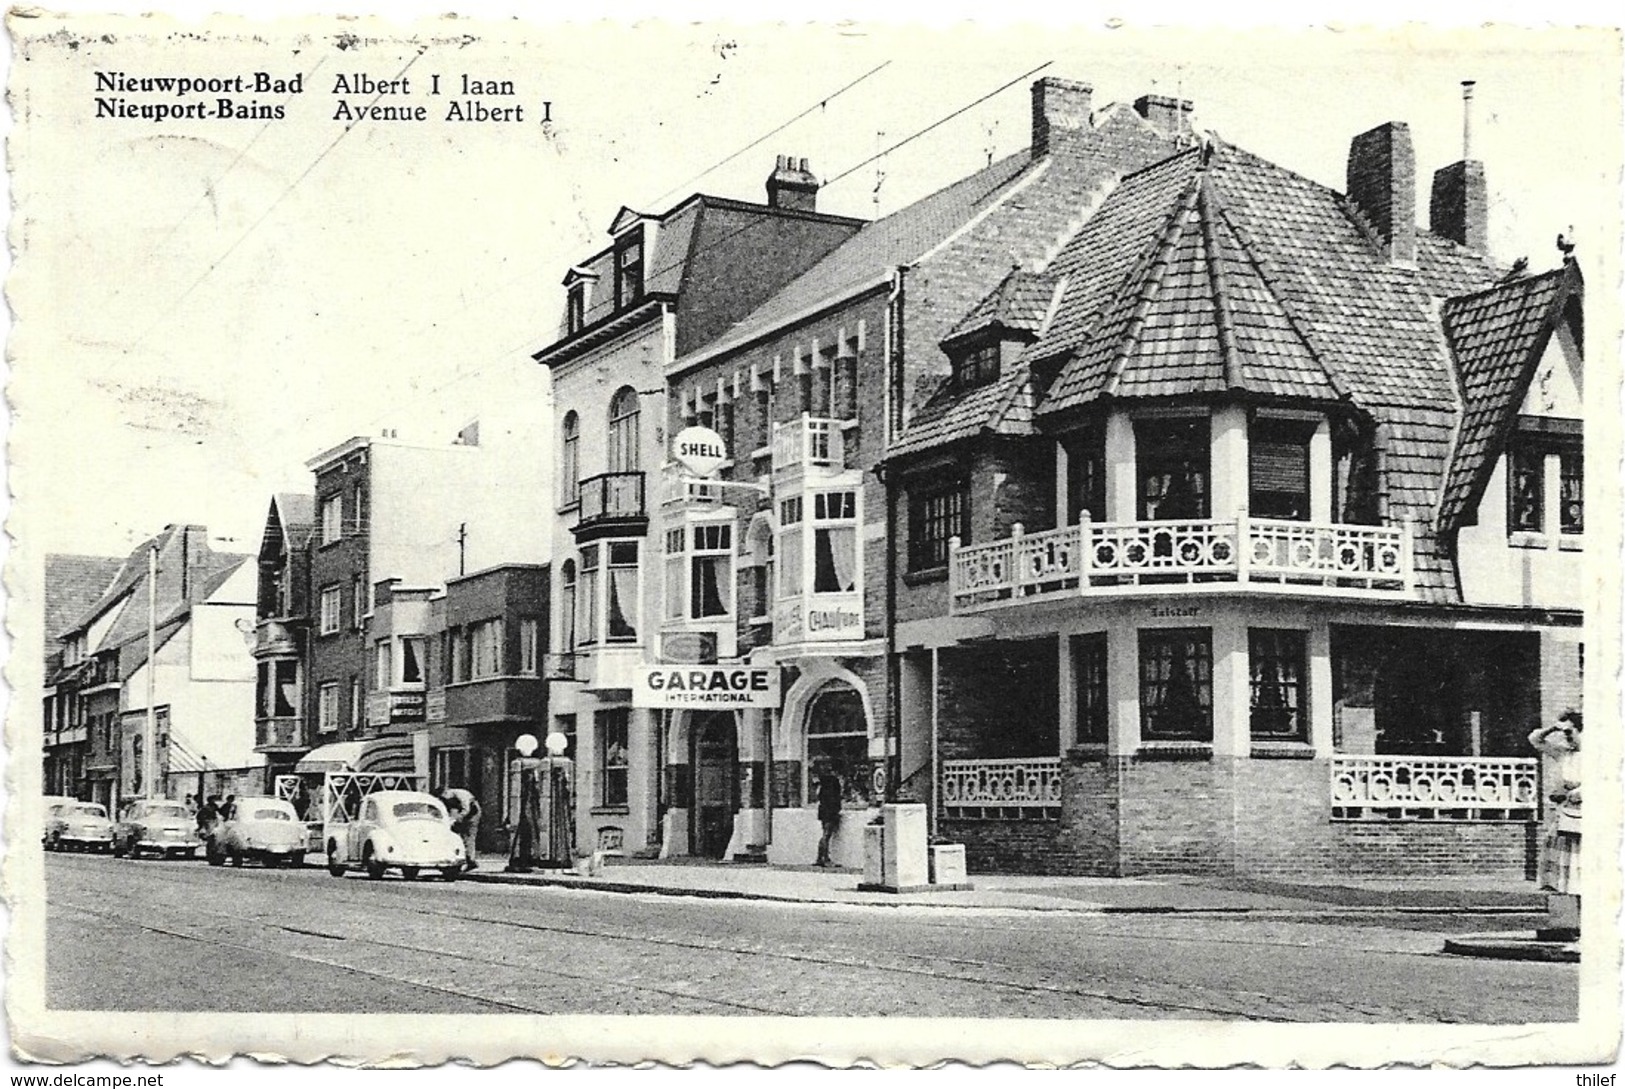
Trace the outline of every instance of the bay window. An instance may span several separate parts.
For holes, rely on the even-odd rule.
[[[856,492],[852,490],[813,492],[813,536],[814,556],[813,593],[846,593],[856,591],[859,559]]]
[[[1253,740],[1308,742],[1307,717],[1307,634],[1301,630],[1249,629],[1250,731]]]
[[[471,660],[471,678],[476,679],[502,676],[504,672],[503,663],[503,625],[501,619],[490,619],[470,625],[469,637]]]
[[[583,549],[581,555],[579,590],[580,628],[581,642],[588,644],[599,642],[598,628],[601,548],[597,543]]]
[[[581,549],[579,572],[575,588],[579,621],[576,636],[582,644],[605,642],[633,642],[637,640],[640,611],[639,584],[639,541],[607,540],[588,544]]]
[[[779,596],[783,598],[799,597],[803,591],[803,501],[801,495],[781,500],[779,508],[780,545],[778,552]]]
[[[576,611],[577,598],[576,585],[576,566],[573,560],[565,560],[561,566],[559,603],[560,625],[560,633],[559,646],[564,653],[573,652],[577,642]]]
[[[1185,419],[1146,419],[1135,422],[1139,509],[1138,518],[1143,521],[1188,520],[1209,518],[1210,440],[1209,420],[1202,417]]]
[[[1249,513],[1261,517],[1303,521],[1309,518],[1310,492],[1310,463],[1309,446],[1315,425],[1296,421],[1258,420],[1251,426],[1249,438]]]
[[[635,641],[638,637],[639,593],[639,544],[635,541],[613,541],[606,544],[609,575],[607,605],[607,638],[611,641]]]

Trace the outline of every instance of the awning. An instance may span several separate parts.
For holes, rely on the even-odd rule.
[[[413,743],[411,737],[396,736],[369,740],[354,767],[359,772],[402,774],[410,775],[416,772]]]
[[[297,762],[294,770],[296,774],[351,771],[356,769],[368,741],[347,741],[322,745],[310,751]]]

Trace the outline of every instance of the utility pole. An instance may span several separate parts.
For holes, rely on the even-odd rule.
[[[466,521],[459,524],[458,536],[459,556],[459,576],[466,574],[465,568],[466,554],[467,526]]]
[[[149,557],[147,583],[147,614],[146,708],[143,753],[143,783],[147,797],[159,796],[154,793],[155,745],[156,731],[155,727],[156,631],[156,582],[158,567],[158,546],[155,538],[149,549]]]

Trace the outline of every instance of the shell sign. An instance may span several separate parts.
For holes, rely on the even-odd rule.
[[[712,429],[698,426],[685,428],[673,438],[672,457],[680,464],[696,476],[709,477],[728,459],[727,449],[720,435]]]

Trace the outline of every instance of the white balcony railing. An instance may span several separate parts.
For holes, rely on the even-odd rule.
[[[838,471],[844,468],[844,435],[840,420],[803,415],[799,418],[774,425],[772,443],[772,467],[775,472],[816,469]]]
[[[1178,585],[1184,591],[1200,585],[1247,583],[1251,588],[1387,596],[1408,594],[1412,585],[1412,543],[1409,527],[1312,523],[1245,517],[1238,518],[1114,523],[1088,522],[1028,535],[1018,523],[1008,538],[964,547],[953,540],[950,550],[950,586],[954,611],[973,610],[1011,601],[1073,593],[1112,593],[1145,586]]]
[[[1452,757],[1427,757],[1339,754],[1332,758],[1330,786],[1333,820],[1480,820],[1525,821],[1537,819],[1540,811],[1540,771],[1538,758]]]
[[[941,765],[943,815],[952,819],[1059,818],[1062,780],[1060,757],[1035,758],[948,760]]]

